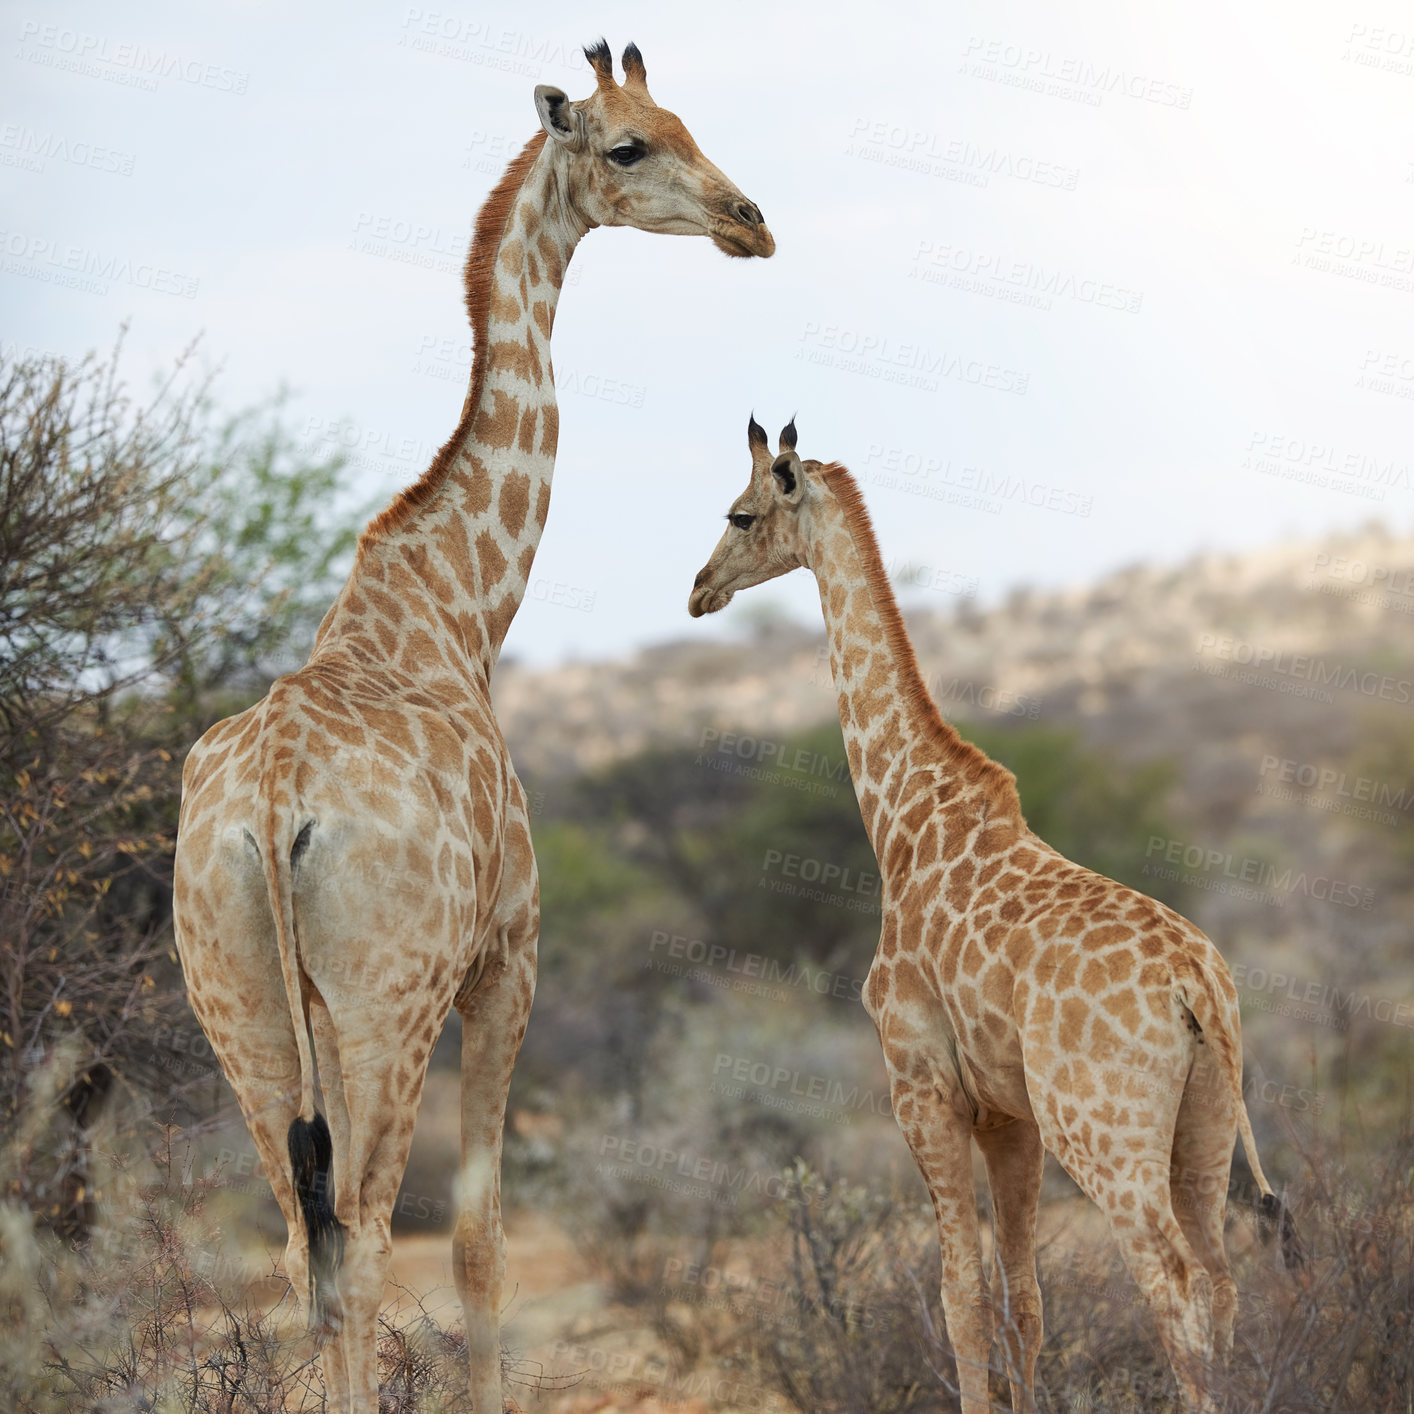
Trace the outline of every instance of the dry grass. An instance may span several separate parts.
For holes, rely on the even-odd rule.
[[[756,1214],[743,1229],[687,1232],[676,1194],[656,1218],[635,1210],[629,1232],[612,1202],[596,1215],[579,1207],[576,1226],[595,1225],[606,1249],[617,1239],[628,1249],[605,1267],[611,1299],[570,1341],[586,1376],[575,1407],[632,1408],[639,1396],[606,1379],[621,1366],[658,1399],[697,1399],[694,1409],[791,1408],[815,1414],[909,1414],[956,1409],[954,1362],[937,1305],[938,1259],[930,1211],[914,1198],[887,1198],[841,1179],[824,1180],[799,1162],[783,1178],[784,1196],[767,1222]],[[122,1159],[115,1133],[101,1134],[88,1170],[101,1188],[93,1230],[83,1241],[64,1237],[17,1201],[0,1205],[0,1407],[23,1414],[140,1409],[169,1414],[323,1410],[325,1399],[315,1352],[282,1276],[248,1269],[237,1241],[239,1198],[217,1172],[195,1177],[176,1133],[163,1130],[156,1144]],[[1241,1296],[1233,1361],[1210,1378],[1221,1409],[1293,1414],[1351,1410],[1408,1414],[1414,1379],[1414,1128],[1407,1128],[1362,1160],[1310,1143],[1288,1198],[1310,1261],[1304,1271],[1288,1272],[1241,1198],[1230,1204],[1229,1243]],[[1079,1219],[1053,1233],[1039,1255],[1047,1324],[1034,1413],[1175,1414],[1181,1407],[1151,1319],[1088,1207],[1075,1204]],[[379,1332],[384,1411],[402,1413],[464,1409],[462,1338],[427,1312],[417,1293],[403,1291]],[[43,1136],[43,1112],[67,1083],[58,1056],[32,1081],[32,1107],[0,1156],[3,1182]],[[575,1383],[575,1372],[547,1381],[530,1365],[506,1368],[508,1385],[526,1405]],[[998,1409],[1008,1407],[1001,1365],[992,1383]],[[623,1350],[597,1377],[593,1360]]]

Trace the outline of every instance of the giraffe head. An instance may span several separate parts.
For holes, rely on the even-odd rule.
[[[751,480],[727,513],[728,526],[707,564],[697,575],[689,602],[689,613],[694,617],[724,609],[737,591],[770,580],[808,562],[801,511],[815,499],[828,494],[819,478],[820,462],[802,462],[795,450],[797,435],[793,419],[780,434],[778,455],[772,456],[765,431],[751,417],[748,427],[748,441],[752,458]]]
[[[728,256],[771,256],[775,243],[757,207],[703,154],[678,116],[656,104],[648,92],[643,58],[632,42],[623,53],[624,84],[616,83],[609,48],[603,40],[584,51],[596,74],[597,90],[588,98],[572,102],[561,89],[542,84],[535,89],[536,106],[560,172],[567,202],[586,227],[624,225],[658,233],[707,235]]]

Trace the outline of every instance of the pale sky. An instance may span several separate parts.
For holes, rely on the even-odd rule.
[[[139,384],[199,334],[231,408],[292,385],[291,425],[319,449],[350,443],[349,496],[384,501],[417,475],[458,421],[469,357],[459,272],[474,213],[508,157],[536,128],[533,86],[546,81],[582,98],[593,86],[578,46],[605,34],[617,55],[631,38],[642,48],[654,99],[680,115],[707,154],[762,208],[779,246],[770,262],[728,260],[705,240],[597,230],[577,250],[553,334],[562,430],[549,526],[506,654],[534,662],[614,655],[666,637],[722,635],[768,601],[816,624],[819,602],[805,572],[748,594],[715,620],[689,621],[686,595],[749,471],[743,428],[752,409],[772,433],[796,412],[802,455],[846,462],[862,477],[887,560],[905,574],[905,601],[946,608],[965,592],[993,602],[1014,585],[1082,584],[1120,566],[1317,534],[1377,517],[1407,532],[1414,509],[1414,17],[1392,4],[1200,4],[1169,15],[1138,5],[747,5],[90,4],[29,0],[0,18],[0,341],[69,355],[107,346],[128,319],[128,373]]]

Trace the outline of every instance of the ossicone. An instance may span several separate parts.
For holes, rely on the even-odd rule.
[[[631,41],[626,47],[622,56],[622,64],[625,76],[625,86],[638,88],[647,94],[646,71],[642,55],[636,44]]]
[[[595,72],[597,85],[601,88],[617,86],[614,79],[612,54],[606,40],[602,38],[594,44],[584,46],[583,53]]]

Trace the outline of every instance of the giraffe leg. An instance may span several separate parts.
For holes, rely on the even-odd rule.
[[[1174,1212],[1170,1185],[1172,1129],[1162,1123],[1156,1127],[1169,1135],[1162,1152],[1140,1152],[1121,1157],[1110,1150],[1103,1163],[1071,1137],[1093,1122],[1077,1113],[1067,1128],[1055,1120],[1056,1105],[1037,1115],[1044,1141],[1076,1182],[1105,1215],[1122,1258],[1153,1313],[1161,1339],[1188,1409],[1206,1414],[1217,1409],[1204,1393],[1205,1371],[1213,1352],[1213,1280],[1190,1244]]]
[[[941,1251],[941,1298],[947,1331],[955,1355],[962,1414],[985,1414],[989,1409],[989,1360],[993,1335],[991,1301],[983,1271],[972,1164],[970,1112],[960,1114],[953,1095],[942,1090],[943,1070],[929,1063],[927,1055],[885,1039],[894,1114],[927,1186],[937,1219]],[[886,1017],[880,1026],[881,1037],[888,1037],[891,1028]]]
[[[1151,1307],[1167,1354],[1188,1409],[1206,1414],[1218,1407],[1205,1395],[1206,1370],[1213,1353],[1213,1280],[1184,1233],[1171,1203],[1169,1159],[1143,1158],[1131,1164],[1129,1180],[1098,1185],[1100,1205],[1107,1215],[1113,1236],[1130,1273]]]
[[[1187,1240],[1202,1261],[1212,1281],[1213,1358],[1224,1364],[1230,1358],[1238,1292],[1227,1259],[1224,1231],[1227,1192],[1237,1127],[1236,1101],[1241,1097],[1227,1076],[1222,1075],[1208,1048],[1201,1049],[1181,1102],[1174,1135],[1170,1184],[1174,1212]]]
[[[511,1077],[526,1026],[534,989],[537,915],[527,913],[520,918],[515,928],[487,945],[505,949],[501,958],[491,960],[479,982],[458,1002],[463,1020],[461,1095],[462,1121],[462,1166],[457,1223],[453,1241],[453,1265],[463,1309],[469,1361],[469,1391],[476,1414],[501,1414],[503,1403],[499,1322],[505,1266],[505,1242],[501,1216],[501,1161],[505,1112]]]
[[[1171,1186],[1172,1156],[1180,1111],[1199,1048],[1186,1039],[1168,1050],[1156,1049],[1150,1065],[1074,1066],[1058,1058],[1044,1024],[1023,1037],[1028,1093],[1041,1099],[1034,1112],[1044,1144],[1104,1214],[1124,1262],[1151,1309],[1188,1410],[1206,1414],[1217,1409],[1205,1392],[1207,1367],[1213,1355],[1213,1280],[1176,1217]]]
[[[253,1076],[249,1071],[238,1069],[240,1061],[229,1062],[225,1053],[220,1060],[236,1097],[259,1157],[260,1163],[287,1225],[288,1235],[283,1264],[298,1308],[310,1310],[308,1236],[293,1186],[287,1138],[292,1119],[298,1114],[301,1086],[298,1059],[291,1039],[292,1070],[281,1076]]]
[[[986,1161],[994,1215],[997,1259],[993,1273],[992,1308],[1001,1315],[1000,1327],[1010,1381],[1013,1410],[1023,1411],[1034,1407],[1034,1372],[1043,1337],[1042,1302],[1035,1262],[1035,1223],[1045,1154],[1037,1125],[1027,1120],[1016,1120],[1004,1126],[976,1131],[973,1135]]]
[[[331,1005],[325,1039],[332,1034],[337,1057],[338,1088],[343,1101],[329,1104],[347,1138],[346,1147],[334,1149],[335,1214],[344,1226],[343,1259],[338,1282],[344,1317],[336,1339],[338,1347],[326,1364],[326,1373],[342,1383],[343,1408],[330,1399],[328,1408],[342,1414],[378,1414],[377,1322],[392,1248],[391,1217],[406,1165],[431,1048],[447,1008],[440,1009],[430,1001],[416,1011],[416,1020],[406,1030],[391,1026],[383,998],[376,997],[354,1010]],[[325,1074],[326,1093],[334,1088],[331,1075]]]
[[[184,956],[204,959],[187,967],[188,997],[234,1094],[268,1181],[288,1227],[284,1264],[298,1308],[306,1309],[309,1301],[308,1235],[294,1191],[288,1145],[288,1130],[300,1107],[301,1083],[299,1056],[271,921],[261,886],[243,890],[232,885],[220,915],[221,928],[198,947],[185,944]],[[213,955],[221,958],[219,969],[204,961]]]

